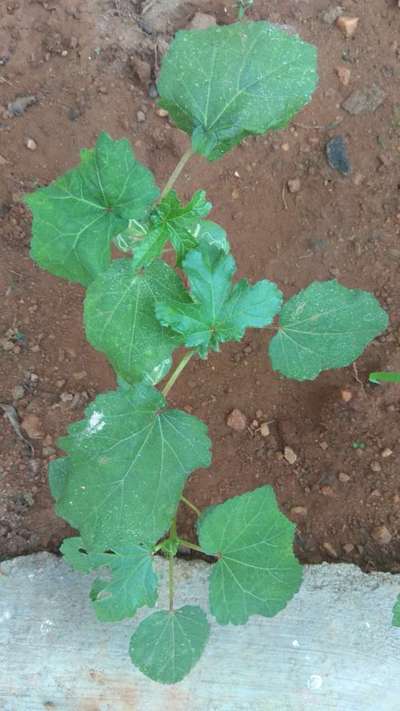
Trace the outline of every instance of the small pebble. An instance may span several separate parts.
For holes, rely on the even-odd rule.
[[[381,455],[383,458],[387,458],[391,456],[393,453],[393,452],[390,448],[386,448],[382,451]]]
[[[29,438],[34,439],[39,439],[43,436],[42,427],[40,420],[36,415],[32,414],[28,414],[23,418],[21,425],[22,429],[26,432]]]
[[[381,472],[382,470],[382,468],[378,461],[373,461],[370,466],[371,470],[375,472]]]
[[[342,390],[341,388],[341,399],[345,402],[349,402],[352,400],[353,396],[353,394],[351,390],[347,388],[343,388]]]
[[[320,448],[325,451],[326,450],[327,450],[329,446],[327,442],[326,441],[322,441],[321,443],[320,441]]]
[[[335,169],[343,175],[348,176],[351,172],[351,165],[348,156],[346,143],[342,135],[337,135],[328,141],[326,145],[326,153],[328,162],[331,168]]]
[[[350,38],[355,34],[359,21],[359,17],[351,17],[342,15],[337,18],[336,23],[337,26],[346,38]]]
[[[150,82],[148,86],[148,96],[153,99],[157,98],[159,95],[156,84],[154,82]]]
[[[226,422],[228,427],[238,432],[245,431],[247,424],[247,418],[239,409],[235,408],[228,416]]]
[[[320,487],[320,489],[321,493],[325,496],[327,496],[331,497],[335,496],[335,493],[332,487],[328,485],[324,485]]]
[[[270,430],[269,426],[266,422],[262,422],[260,426],[260,433],[262,437],[268,437],[270,434]]]
[[[297,461],[297,455],[291,447],[285,446],[283,454],[284,457],[287,462],[292,465]]]
[[[74,397],[73,394],[67,392],[63,392],[62,394],[61,392],[60,398],[62,402],[70,402],[72,401]]]
[[[299,178],[294,178],[287,181],[287,183],[288,191],[293,194],[297,193],[300,191],[301,187],[301,182]]]
[[[162,108],[158,108],[156,111],[156,114],[160,117],[164,118],[169,116],[169,112],[166,110]]]
[[[306,516],[308,511],[307,507],[301,506],[295,506],[290,509],[290,514],[293,516]]]
[[[290,149],[290,144],[286,142],[281,145],[281,148],[284,152],[288,152]]]
[[[386,97],[386,93],[382,90],[380,86],[376,84],[373,84],[367,87],[353,91],[342,104],[343,109],[352,115],[358,115],[362,113],[375,112],[383,103]]]
[[[344,472],[340,472],[338,475],[338,479],[343,483],[348,483],[351,479],[351,477],[347,474]]]
[[[340,83],[344,86],[348,86],[350,82],[351,75],[351,71],[350,68],[341,65],[335,68],[335,70],[338,77]]]
[[[342,15],[344,11],[344,8],[340,6],[334,6],[323,12],[322,11],[321,17],[322,21],[326,24],[331,25],[338,19],[338,17]]]
[[[343,550],[346,552],[344,553],[350,554],[354,549],[354,545],[351,543],[347,543],[343,545]]]
[[[37,144],[35,140],[31,138],[27,138],[25,142],[25,146],[31,151],[33,151],[37,150]]]
[[[323,542],[323,547],[331,557],[336,558],[338,557],[338,554],[336,550],[331,543],[327,542]]]
[[[137,121],[141,123],[146,121],[146,116],[144,112],[142,111],[138,111],[136,115],[137,119]]]
[[[372,532],[372,536],[377,543],[381,545],[386,545],[390,543],[392,539],[392,534],[386,526],[382,525],[383,526],[378,526],[374,528]]]

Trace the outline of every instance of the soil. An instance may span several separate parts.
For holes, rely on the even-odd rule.
[[[370,346],[354,367],[327,373],[312,382],[298,383],[277,377],[266,358],[267,333],[251,331],[241,343],[228,345],[205,361],[191,362],[171,394],[171,404],[183,407],[207,421],[213,441],[213,463],[210,469],[193,474],[185,494],[201,507],[267,483],[273,485],[283,511],[298,524],[296,551],[303,562],[353,561],[365,569],[400,570],[400,481],[398,476],[400,385],[368,385],[368,372],[378,369],[400,369],[399,328],[400,300],[400,182],[400,97],[400,11],[397,0],[343,0],[345,14],[361,18],[354,36],[349,40],[322,15],[333,5],[329,0],[255,0],[251,17],[290,25],[319,48],[320,85],[311,103],[286,131],[250,139],[216,163],[193,158],[177,184],[185,199],[202,186],[215,206],[212,217],[227,229],[238,264],[238,276],[276,280],[287,297],[316,279],[338,278],[345,286],[371,289],[391,315],[390,329]],[[114,376],[104,357],[86,344],[81,323],[83,290],[39,270],[29,259],[30,218],[21,201],[22,194],[57,177],[77,162],[80,147],[92,146],[100,130],[131,140],[138,158],[149,166],[163,185],[187,144],[187,138],[156,113],[156,104],[149,96],[162,54],[175,30],[188,25],[196,10],[212,13],[220,24],[234,21],[235,3],[167,0],[157,3],[122,0],[3,0],[0,9],[0,131],[0,290],[3,306],[0,315],[0,401],[3,406],[0,433],[0,556],[7,557],[45,549],[55,551],[70,528],[54,514],[46,476],[48,460],[56,455],[56,440],[96,394],[114,386]],[[354,115],[343,110],[342,103],[355,89],[368,89],[376,83],[386,95],[378,109]],[[325,153],[326,141],[339,134],[346,139],[352,169],[345,177],[328,166]],[[37,98],[20,116],[9,116],[8,103],[28,94]],[[239,433],[227,426],[227,417],[235,407],[246,417],[247,427]],[[180,512],[180,531],[191,536],[193,519],[189,510]],[[351,71],[347,87],[341,81],[337,73],[339,66]],[[283,456],[285,446],[292,449],[297,459],[292,465]],[[263,438],[260,426],[269,422],[270,435]],[[35,141],[36,150],[27,149],[27,139]],[[137,111],[145,113],[145,121],[137,120]]]

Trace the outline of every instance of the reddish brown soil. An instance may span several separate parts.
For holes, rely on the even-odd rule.
[[[397,0],[343,1],[347,14],[361,17],[354,39],[346,40],[335,26],[324,23],[319,14],[333,4],[326,0],[255,0],[253,17],[294,25],[304,38],[315,43],[319,50],[321,84],[312,102],[287,131],[249,140],[218,162],[208,164],[199,158],[192,161],[179,183],[180,192],[188,198],[196,187],[205,187],[215,207],[212,217],[227,229],[237,259],[239,276],[275,279],[288,296],[315,279],[338,278],[347,286],[371,289],[390,313],[392,323],[386,334],[371,345],[356,367],[328,373],[313,382],[300,383],[283,380],[273,373],[265,353],[269,334],[252,331],[242,343],[228,346],[207,361],[192,362],[171,394],[171,403],[188,409],[208,422],[214,445],[213,466],[192,476],[186,494],[200,507],[269,482],[274,486],[283,511],[298,523],[297,552],[303,561],[352,560],[367,569],[400,570],[399,386],[376,387],[366,384],[370,369],[400,368],[399,333],[400,194],[399,189],[400,131],[400,11]],[[33,451],[17,436],[8,418],[0,419],[0,554],[4,557],[44,549],[55,550],[69,529],[53,512],[45,474],[58,437],[70,421],[81,416],[85,402],[115,383],[105,359],[85,342],[81,322],[83,290],[40,271],[29,259],[30,219],[20,200],[23,192],[50,181],[77,162],[79,148],[92,145],[101,129],[131,140],[139,158],[148,164],[162,184],[178,159],[188,140],[155,113],[155,106],[133,68],[138,56],[153,66],[173,30],[188,24],[196,8],[213,11],[219,22],[233,21],[233,3],[207,2],[181,2],[178,12],[160,17],[157,37],[136,13],[144,3],[127,0],[3,0],[0,9],[0,102],[4,107],[18,95],[35,94],[40,100],[19,117],[0,116],[0,290],[3,306],[0,315],[0,402],[14,407],[20,422],[32,414],[37,437],[30,440]],[[375,112],[352,116],[341,109],[341,102],[354,90],[376,82],[386,93],[385,103]],[[328,138],[341,132],[347,140],[354,173],[344,178],[327,166],[324,149]],[[227,427],[226,417],[235,406],[247,416],[249,427],[238,434]],[[335,70],[341,64],[351,69],[350,86],[340,85]],[[190,512],[182,512],[181,529],[189,536],[193,520]],[[284,187],[294,177],[301,178],[300,192],[291,195]],[[287,445],[298,455],[294,465],[288,464],[281,455]],[[270,423],[271,435],[264,439],[256,429],[263,420]],[[340,398],[341,388],[350,387],[353,397],[347,404]],[[26,149],[26,138],[36,140],[37,151]],[[23,385],[25,395],[17,400],[15,387]],[[138,109],[146,113],[145,123],[136,120]],[[144,80],[146,64],[138,66]],[[162,7],[180,5],[166,0]],[[392,456],[381,457],[388,447]]]

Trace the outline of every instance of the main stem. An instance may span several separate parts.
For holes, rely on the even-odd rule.
[[[165,398],[183,370],[191,359],[195,352],[194,350],[187,352],[178,365],[167,382],[165,386],[162,391],[162,395],[163,394]]]
[[[174,596],[174,557],[170,555],[169,560],[169,609],[172,613],[173,610]]]
[[[188,161],[192,156],[194,152],[191,146],[185,151],[168,180],[164,188],[161,193],[160,199],[163,199],[167,193],[171,190],[182,171]]]

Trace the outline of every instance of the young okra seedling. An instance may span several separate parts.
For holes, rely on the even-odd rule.
[[[211,161],[218,159],[247,136],[283,127],[309,100],[317,82],[315,47],[265,22],[247,22],[209,29],[178,32],[164,60],[158,82],[161,106],[168,110],[171,121],[191,137],[191,144],[160,194],[151,172],[136,160],[127,141],[101,134],[94,148],[82,151],[80,166],[26,198],[33,215],[32,257],[42,268],[87,288],[84,306],[85,334],[92,345],[107,356],[117,375],[117,389],[99,395],[58,444],[67,455],[50,463],[49,480],[58,513],[80,533],[64,541],[61,552],[76,570],[100,572],[89,594],[101,622],[133,617],[140,607],[156,605],[158,582],[153,566],[154,555],[160,551],[168,560],[169,607],[146,616],[133,633],[129,653],[135,665],[155,681],[172,684],[184,678],[202,654],[210,630],[205,612],[196,605],[174,608],[174,560],[181,544],[215,558],[210,568],[209,608],[218,623],[244,624],[251,615],[273,616],[282,610],[301,585],[301,568],[293,553],[294,525],[280,512],[270,485],[200,511],[183,496],[184,485],[192,470],[211,465],[210,442],[205,424],[196,417],[167,406],[169,391],[192,357],[203,358],[226,342],[241,340],[247,328],[266,328],[281,314],[268,348],[273,370],[296,380],[314,379],[322,370],[349,365],[371,340],[387,327],[387,316],[371,293],[346,288],[335,281],[316,281],[285,303],[277,285],[265,279],[253,284],[235,278],[236,266],[224,228],[207,219],[212,206],[201,189],[184,205],[172,187],[194,152]],[[175,522],[178,505],[189,506],[198,514],[198,542],[182,541]],[[175,267],[163,259],[167,242],[176,254]],[[173,371],[172,355],[177,348],[187,349]],[[111,258],[112,242],[125,252],[125,257]]]

